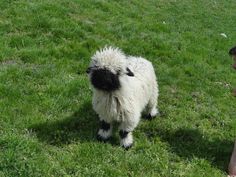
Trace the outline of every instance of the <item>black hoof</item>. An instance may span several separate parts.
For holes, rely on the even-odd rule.
[[[122,146],[122,148],[126,149],[124,150],[129,150],[133,145],[134,144],[129,144],[131,145],[124,147],[126,146]]]
[[[144,117],[146,120],[154,120],[152,119],[156,118],[156,114],[155,116],[151,116],[151,114],[149,114]]]
[[[109,141],[109,138],[105,139],[105,138],[98,134],[97,135],[97,140],[100,142],[107,143],[105,142]]]

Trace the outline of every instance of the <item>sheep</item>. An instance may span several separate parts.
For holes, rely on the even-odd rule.
[[[95,111],[98,115],[100,120],[100,127],[97,134],[97,140],[105,142],[112,136],[112,124],[114,121],[120,123],[119,128],[120,143],[123,148],[128,149],[133,146],[133,138],[132,133],[138,124],[143,111],[147,113],[147,118],[151,119],[160,113],[157,108],[157,100],[159,93],[155,72],[151,62],[141,57],[127,56],[119,49],[112,47],[106,47],[98,51],[91,57],[91,61],[87,71],[93,92],[92,104]]]

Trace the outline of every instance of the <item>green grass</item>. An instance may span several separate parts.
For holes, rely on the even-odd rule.
[[[0,136],[0,176],[34,176],[99,176],[161,176],[165,177],[176,176],[199,176],[220,177],[226,175],[226,170],[236,133],[235,106],[236,100],[231,94],[232,88],[236,87],[236,74],[230,66],[232,61],[228,55],[228,49],[235,44],[236,34],[235,14],[236,5],[234,0],[151,0],[143,1],[139,0],[125,1],[87,0],[43,0],[0,0]],[[85,72],[93,52],[107,44],[119,47],[127,54],[142,56],[153,62],[158,77],[160,89],[159,107],[162,113],[161,117],[152,121],[142,121],[134,132],[135,146],[128,152],[119,147],[119,139],[117,133],[110,143],[104,144],[97,142],[95,138],[98,125],[98,119],[91,106],[91,92]],[[228,37],[224,38],[219,33],[225,33]]]

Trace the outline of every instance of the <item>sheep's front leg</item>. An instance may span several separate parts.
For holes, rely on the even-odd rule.
[[[105,142],[111,137],[112,133],[112,127],[111,123],[109,123],[103,120],[100,120],[100,127],[97,134],[97,139],[100,141]]]
[[[140,114],[135,116],[134,116],[130,119],[129,119],[126,121],[121,122],[119,129],[120,129],[119,131],[119,135],[121,139],[120,142],[121,146],[127,150],[132,147],[133,143],[133,139],[132,132],[136,126],[137,126],[140,119]]]
[[[133,143],[133,139],[132,132],[129,132],[125,130],[120,130],[119,133],[121,140],[120,142],[122,147],[126,149],[127,150],[132,147]]]

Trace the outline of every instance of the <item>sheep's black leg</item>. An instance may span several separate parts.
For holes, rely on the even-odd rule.
[[[127,113],[127,116],[125,120],[121,122],[119,128],[120,142],[121,146],[127,150],[133,146],[133,137],[132,132],[133,132],[135,128],[138,124],[140,120],[141,113],[139,112],[134,112],[133,114]]]
[[[111,124],[106,122],[103,120],[101,120],[100,123],[100,129],[98,131],[97,135],[97,139],[100,141],[105,142],[111,137],[112,133],[112,128]]]
[[[127,150],[132,147],[133,143],[133,139],[132,132],[129,132],[125,130],[120,130],[119,133],[121,140],[121,146]]]

